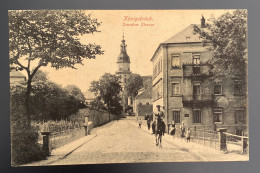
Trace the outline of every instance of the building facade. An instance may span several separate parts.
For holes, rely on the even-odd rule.
[[[151,115],[152,115],[153,111],[153,107],[152,92],[152,76],[142,76],[143,82],[144,87],[142,88],[138,91],[138,95],[134,98],[133,105],[133,110],[135,114],[136,117],[140,116]]]
[[[159,45],[151,60],[153,64],[153,111],[156,111],[156,105],[160,105],[164,107],[164,111],[166,115],[165,121],[169,124],[174,120],[178,127],[183,121],[187,127],[208,130],[215,130],[218,128],[227,128],[229,132],[240,135],[248,133],[247,98],[241,79],[228,78],[224,76],[217,78],[213,78],[214,74],[211,74],[207,63],[213,56],[212,52],[208,52],[209,42],[206,46],[202,44],[202,40],[198,34],[194,34],[194,25],[191,25]],[[200,27],[205,26],[205,19],[202,18]]]

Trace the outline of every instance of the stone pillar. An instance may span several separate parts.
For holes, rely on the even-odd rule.
[[[247,140],[248,142],[247,138],[242,137],[242,152],[243,154],[247,154],[248,150],[248,144]]]
[[[41,132],[41,133],[43,136],[43,149],[45,153],[49,156],[51,152],[50,137],[51,132]]]
[[[226,132],[228,130],[225,128],[219,128],[218,130],[217,128],[219,139],[219,149],[222,150],[226,150],[227,149],[226,142],[226,135],[222,132]]]

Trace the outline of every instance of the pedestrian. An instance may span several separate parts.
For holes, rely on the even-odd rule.
[[[147,123],[148,130],[150,130],[150,126],[151,122],[149,115],[148,114]]]
[[[141,117],[138,122],[139,126],[140,130],[141,128],[142,122]]]
[[[183,138],[185,137],[185,128],[184,123],[183,121],[180,127],[180,131],[181,135],[180,134],[181,138]]]
[[[156,117],[152,124],[152,134],[155,134],[156,127],[157,123],[157,119]]]
[[[187,142],[190,142],[190,128],[187,128],[186,137]]]
[[[175,127],[175,122],[173,120],[172,122],[170,134],[170,135],[174,136],[172,137],[174,138],[176,128]]]

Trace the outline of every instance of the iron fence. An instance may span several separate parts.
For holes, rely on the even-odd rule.
[[[198,143],[198,144],[202,144],[202,145],[210,147],[210,148],[219,149],[219,140],[218,133],[216,131],[206,130],[191,130],[191,141]]]

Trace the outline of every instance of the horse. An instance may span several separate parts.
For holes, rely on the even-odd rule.
[[[165,130],[165,124],[161,118],[159,117],[158,117],[156,122],[155,120],[154,129],[156,140],[156,146],[160,146],[158,147],[162,148],[162,135],[164,134]]]

